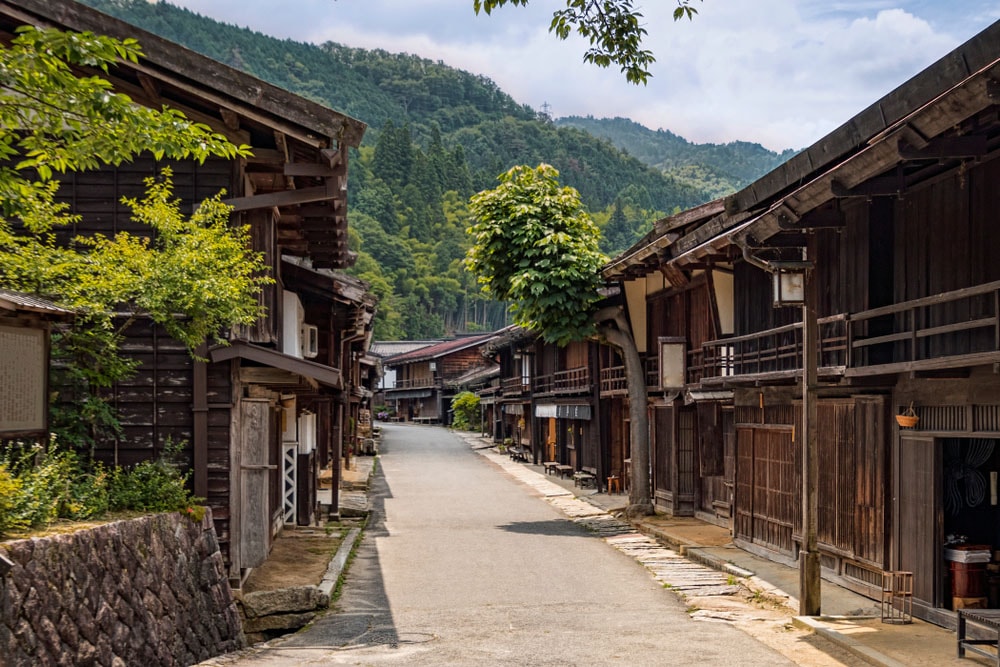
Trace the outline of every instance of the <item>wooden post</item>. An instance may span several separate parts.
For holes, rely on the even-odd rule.
[[[800,575],[799,614],[805,616],[819,616],[821,609],[821,594],[820,557],[817,540],[818,524],[818,491],[819,471],[817,429],[817,354],[818,335],[816,282],[813,269],[807,269],[805,275],[803,317],[802,380],[803,401],[801,438],[802,442],[802,541],[799,555]]]
[[[209,444],[208,439],[208,370],[206,361],[196,360],[193,363],[193,484],[194,495],[200,498],[208,498],[208,484],[207,477]],[[202,360],[208,357],[207,344],[204,343],[197,348],[197,354]]]

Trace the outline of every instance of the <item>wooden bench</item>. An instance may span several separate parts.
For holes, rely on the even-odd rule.
[[[573,473],[573,467],[569,465],[562,464],[558,464],[554,467],[556,472],[562,478],[570,477]]]
[[[524,462],[528,462],[528,456],[530,452],[527,448],[518,446],[519,447],[509,447],[509,455],[512,460]]]
[[[558,470],[557,469],[560,464],[556,461],[547,461],[542,463],[546,474],[546,475],[553,474],[557,474]]]
[[[574,485],[583,488],[597,488],[597,481],[596,468],[592,468],[584,467],[573,475]]]
[[[996,665],[1000,667],[1000,609],[959,609],[957,613],[957,658],[964,658],[966,650],[994,661]],[[990,639],[974,639],[967,637],[970,624],[987,631],[985,634],[990,635]],[[979,646],[992,646],[995,651],[987,651]]]

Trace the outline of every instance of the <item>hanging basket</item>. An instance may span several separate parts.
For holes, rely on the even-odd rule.
[[[913,408],[913,403],[911,402],[907,410],[900,414],[895,416],[895,418],[899,426],[903,428],[913,428],[917,425],[919,418]]]

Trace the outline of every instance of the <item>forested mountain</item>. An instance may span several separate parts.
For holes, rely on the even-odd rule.
[[[607,139],[616,146],[683,183],[708,192],[714,197],[724,196],[747,185],[793,156],[796,151],[788,149],[780,153],[773,152],[756,143],[738,141],[725,144],[695,144],[667,130],[659,129],[654,131],[627,118],[602,118],[571,116],[556,120],[557,126],[578,128],[598,137]]]
[[[546,162],[559,169],[562,183],[576,188],[603,233],[602,250],[612,257],[649,230],[654,220],[726,193],[771,168],[764,155],[742,150],[747,157],[719,157],[728,147],[699,147],[669,133],[650,131],[622,118],[609,121],[608,127],[630,124],[629,131],[607,132],[587,118],[556,122],[515,101],[487,78],[412,55],[346,47],[332,42],[315,45],[273,38],[255,31],[221,23],[167,3],[142,0],[83,0],[86,4],[239,69],[364,121],[370,128],[361,147],[350,163],[348,215],[352,247],[360,256],[351,272],[370,282],[380,300],[375,332],[378,339],[427,339],[474,330],[491,330],[505,325],[505,306],[485,300],[461,263],[467,248],[468,198],[477,191],[495,186],[497,175],[516,165]],[[705,163],[649,146],[642,131],[655,138],[669,135],[672,143],[714,158]],[[623,150],[625,136],[632,142]]]

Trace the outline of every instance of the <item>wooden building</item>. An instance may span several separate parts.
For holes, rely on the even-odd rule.
[[[601,455],[601,434],[597,395],[598,359],[596,342],[588,340],[572,342],[564,347],[559,347],[537,338],[532,351],[533,370],[531,414],[534,419],[532,438],[535,445],[533,454],[537,463],[552,462],[568,466],[576,473],[585,473],[597,481],[606,475],[606,464]]]
[[[132,464],[156,455],[166,441],[186,442],[196,493],[210,503],[232,583],[238,587],[250,569],[265,561],[273,538],[285,523],[311,522],[316,512],[315,470],[339,460],[355,395],[358,361],[367,346],[374,303],[362,284],[332,273],[354,263],[347,246],[346,218],[348,149],[359,144],[366,125],[70,0],[6,0],[0,3],[0,30],[8,41],[22,23],[138,40],[145,55],[138,63],[121,63],[107,75],[116,90],[149,107],[169,106],[252,149],[252,158],[161,162],[148,155],[118,166],[64,176],[60,197],[82,218],[72,234],[109,233],[135,227],[120,197],[141,193],[144,179],[168,164],[173,170],[176,194],[187,207],[224,189],[234,210],[232,222],[251,226],[254,249],[263,253],[276,282],[260,294],[267,315],[254,325],[231,333],[229,345],[204,350],[205,362],[196,362],[159,327],[142,320],[128,330],[123,348],[141,362],[137,376],[115,387],[110,397],[123,425],[122,437],[99,444],[98,456],[120,464]]]
[[[519,326],[512,325],[497,332],[491,341],[484,347],[484,353],[498,362],[498,381],[497,385],[479,393],[481,401],[488,401],[491,408],[487,413],[490,418],[488,425],[484,425],[484,430],[492,433],[494,442],[501,443],[509,439],[512,445],[531,453],[530,458],[535,459],[534,422],[532,411],[533,380],[534,376],[533,361],[536,344],[536,336]]]
[[[946,626],[954,622],[953,608],[967,604],[1000,606],[986,582],[985,569],[970,575],[945,559],[945,547],[960,541],[994,553],[1000,546],[996,477],[1000,464],[1000,263],[997,256],[1000,204],[1000,23],[996,23],[863,111],[788,162],[731,197],[695,223],[651,237],[607,267],[606,275],[634,293],[645,291],[644,303],[628,303],[634,321],[655,311],[652,301],[664,300],[664,310],[644,327],[662,343],[657,353],[662,375],[664,359],[681,359],[684,381],[665,416],[651,420],[672,434],[673,444],[656,435],[654,444],[674,451],[653,473],[667,475],[672,493],[691,491],[694,513],[709,513],[708,500],[741,546],[778,560],[795,561],[804,542],[803,495],[814,490],[818,496],[818,544],[825,576],[874,597],[887,569],[913,572],[915,614]],[[803,405],[815,405],[819,475],[813,490],[803,475]],[[700,329],[711,317],[679,323],[706,306],[718,320],[716,329]],[[668,497],[667,511],[689,513],[684,494]],[[911,409],[920,420],[911,428],[893,418]],[[701,297],[691,292],[701,274],[710,286]],[[774,308],[777,296],[787,303],[803,302],[805,306]],[[731,275],[731,287],[720,287],[716,275]],[[728,311],[733,317],[730,331],[721,319]]]
[[[393,372],[393,385],[384,389],[385,402],[394,407],[397,419],[403,421],[444,424],[450,424],[449,412],[452,398],[459,389],[455,382],[470,372],[483,369],[493,363],[482,356],[482,348],[494,334],[483,334],[459,338],[421,347],[383,359],[384,367]]]
[[[577,341],[561,347],[546,342],[539,336],[519,326],[511,326],[496,333],[484,347],[484,354],[496,359],[499,366],[499,383],[479,395],[492,401],[493,441],[510,443],[519,457],[536,464],[558,464],[593,481],[595,486],[604,486],[597,480],[605,478],[611,468],[607,456],[603,451],[597,398],[598,346],[594,340]]]

